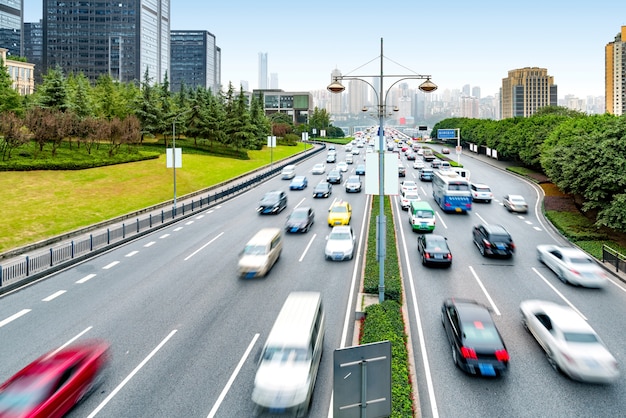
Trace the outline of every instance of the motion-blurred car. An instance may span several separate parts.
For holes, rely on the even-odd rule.
[[[308,179],[304,176],[297,176],[292,179],[292,180],[290,184],[290,190],[304,190],[308,185]]]
[[[328,218],[328,225],[332,227],[338,225],[349,225],[351,218],[351,212],[352,214],[351,206],[348,202],[342,201],[335,201],[329,209]]]
[[[334,153],[330,153],[327,155],[326,162],[329,163],[335,163],[336,161],[336,154]]]
[[[549,363],[555,370],[560,371],[575,380],[598,383],[610,383],[616,381],[620,374],[617,361],[593,329],[581,315],[571,307],[542,300],[526,300],[521,302],[520,307],[523,325],[535,338],[545,352]]]
[[[361,178],[357,175],[351,175],[345,183],[345,189],[347,193],[353,192],[357,193],[361,192],[362,188]]]
[[[452,263],[452,254],[447,243],[447,239],[441,235],[431,234],[423,234],[418,237],[418,252],[421,257],[421,261],[423,265],[437,265],[446,267],[450,267]]]
[[[503,375],[508,368],[510,357],[502,338],[494,323],[488,308],[474,301],[450,298],[444,301],[441,310],[441,319],[449,342],[453,360],[456,365],[467,373],[488,376]]]
[[[326,167],[325,166],[323,163],[318,163],[313,166],[311,173],[315,175],[317,175],[324,174],[325,172]]]
[[[412,151],[405,153],[405,155],[407,160],[416,160],[416,154]]]
[[[291,213],[288,217],[286,222],[285,227],[286,232],[296,233],[301,232],[305,233],[309,231],[314,222],[314,210],[310,207],[296,207]]]
[[[489,186],[485,184],[475,183],[471,183],[470,188],[472,197],[472,201],[477,202],[481,201],[483,202],[490,203],[493,198],[493,194]]]
[[[478,248],[482,256],[493,256],[512,257],[515,250],[515,245],[511,236],[507,230],[503,226],[495,224],[481,224],[473,227],[473,242]]]
[[[332,193],[332,186],[330,183],[326,182],[320,182],[314,189],[313,193],[313,197],[316,198],[328,198]]]
[[[405,180],[401,182],[400,190],[403,192],[412,191],[417,192],[418,188],[416,183],[412,180]]]
[[[450,154],[450,149],[446,147],[444,147],[443,149],[442,147],[441,153],[444,154]]]
[[[537,245],[537,259],[551,269],[563,283],[568,283],[582,286],[599,288],[605,285],[608,277],[604,270],[594,261],[594,259],[581,250],[573,247],[561,247],[554,245]]]
[[[353,258],[354,252],[355,239],[352,227],[348,226],[334,226],[331,231],[331,232],[327,238],[325,249],[325,258],[328,260],[340,261],[345,260],[349,260]]]
[[[343,176],[340,170],[334,169],[330,171],[329,172],[327,176],[327,182],[333,184],[340,184],[343,180]]]
[[[437,159],[433,160],[432,159],[431,166],[434,169],[439,169],[441,165],[442,161]]]
[[[413,164],[413,168],[419,170],[424,168],[425,166],[425,165],[424,161],[420,159],[416,159]]]
[[[337,169],[338,169],[342,172],[347,172],[348,170],[348,164],[344,161],[340,161],[342,162],[337,163]]]
[[[419,177],[420,181],[432,181],[432,180],[434,176],[434,172],[432,168],[423,168],[420,172]]]
[[[360,175],[365,175],[365,164],[359,164],[356,166],[355,173],[355,174]]]
[[[110,360],[109,344],[100,340],[91,340],[68,346],[64,348],[50,352],[37,359],[25,367],[0,386],[0,417],[61,417],[68,413],[72,408],[91,393],[102,382],[105,370]]]
[[[406,169],[402,164],[398,164],[398,173],[399,177],[405,177],[406,175]]]
[[[409,191],[401,192],[400,197],[400,204],[402,209],[407,211],[410,205],[411,201],[414,201],[421,200],[416,190],[412,191]]]
[[[520,195],[505,195],[503,201],[503,206],[510,212],[515,212],[524,213],[528,212],[528,206],[524,198]]]
[[[286,208],[287,204],[287,197],[285,192],[274,190],[266,193],[261,200],[258,205],[257,212],[261,214],[276,214],[280,212]]]

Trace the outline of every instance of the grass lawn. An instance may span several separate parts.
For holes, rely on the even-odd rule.
[[[0,253],[24,245],[38,241],[173,199],[173,170],[166,168],[165,154],[157,159],[82,170],[0,172],[0,188],[4,194],[3,220],[0,224]],[[177,197],[211,186],[270,163],[270,150],[265,148],[260,151],[248,151],[249,160],[242,160],[195,154],[183,154],[182,168],[176,170]],[[302,151],[303,147],[278,146],[272,150],[272,161],[275,162]]]

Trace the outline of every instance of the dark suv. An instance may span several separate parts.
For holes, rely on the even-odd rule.
[[[491,224],[493,225],[477,225],[473,227],[473,241],[483,256],[493,256],[512,257],[515,250],[515,245],[511,236],[507,230],[502,225]]]
[[[286,208],[287,204],[287,197],[285,191],[270,191],[265,194],[259,203],[257,210],[260,214],[276,214],[280,212]]]

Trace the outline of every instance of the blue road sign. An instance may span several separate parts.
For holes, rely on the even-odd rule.
[[[456,137],[456,129],[438,129],[437,132],[437,138],[440,139],[455,139]]]

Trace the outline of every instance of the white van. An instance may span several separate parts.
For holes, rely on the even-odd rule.
[[[282,170],[281,174],[281,178],[285,180],[292,179],[295,177],[296,173],[296,166],[294,165],[286,165]]]
[[[248,242],[241,253],[238,266],[239,273],[242,277],[249,278],[266,275],[280,256],[282,249],[282,230],[279,228],[264,228],[257,232]]]
[[[252,399],[256,406],[256,414],[268,409],[271,413],[289,413],[301,417],[307,414],[313,393],[322,353],[325,325],[325,319],[320,292],[291,292],[287,298],[270,332],[263,348],[255,378]]]

